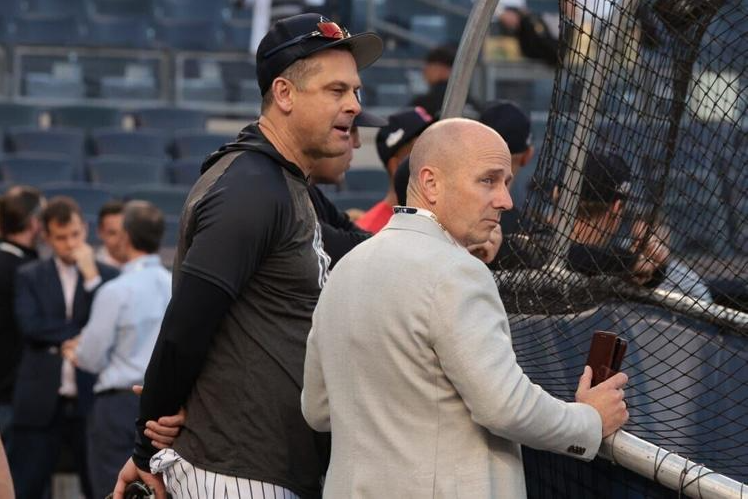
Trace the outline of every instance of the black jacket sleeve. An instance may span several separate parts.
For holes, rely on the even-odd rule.
[[[371,234],[357,227],[344,212],[339,211],[337,207],[315,186],[310,186],[309,194],[322,230],[323,247],[331,259],[331,268],[348,252],[358,244],[371,237]]]
[[[166,312],[159,336],[146,372],[137,425],[136,443],[133,458],[140,470],[149,471],[149,458],[157,452],[143,432],[147,421],[170,415],[176,414],[187,398],[203,365],[211,339],[231,306],[232,298],[226,291],[206,280],[185,272],[181,278]]]

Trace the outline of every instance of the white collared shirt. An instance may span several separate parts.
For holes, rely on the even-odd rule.
[[[72,320],[75,294],[79,278],[79,271],[77,265],[69,265],[65,263],[56,256],[54,260],[62,288],[64,299],[66,320]],[[63,359],[61,370],[61,384],[58,390],[59,395],[72,398],[77,396],[77,390],[75,368],[73,364],[67,359]],[[99,276],[84,283],[84,288],[89,292],[99,285],[102,277]]]

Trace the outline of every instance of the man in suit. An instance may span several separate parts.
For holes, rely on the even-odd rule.
[[[356,247],[338,263],[321,294],[308,338],[301,409],[307,422],[317,431],[332,431],[332,454],[323,496],[337,498],[366,497],[420,498],[437,497],[526,497],[520,444],[591,460],[596,454],[602,437],[611,434],[628,419],[622,387],[628,379],[621,373],[590,389],[591,369],[586,367],[573,404],[557,400],[527,378],[517,364],[511,343],[508,319],[489,269],[466,250],[469,246],[486,241],[500,220],[501,212],[513,206],[506,186],[511,179],[511,157],[505,142],[495,131],[470,119],[447,119],[428,128],[416,143],[411,158],[408,207],[399,207],[388,225],[374,237]]]
[[[46,240],[53,252],[53,257],[22,266],[17,272],[15,314],[24,344],[13,403],[14,421],[10,451],[10,463],[18,498],[49,497],[47,489],[63,444],[71,448],[81,479],[84,494],[90,492],[86,471],[85,450],[85,417],[92,400],[93,375],[77,370],[69,361],[63,361],[60,348],[62,343],[78,334],[87,321],[94,293],[102,283],[116,276],[117,270],[95,261],[93,249],[86,243],[87,229],[80,209],[74,200],[67,197],[56,197],[50,200],[41,217]]]

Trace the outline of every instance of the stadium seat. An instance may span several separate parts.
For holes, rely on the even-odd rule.
[[[156,39],[163,48],[188,51],[212,51],[220,48],[219,36],[220,32],[220,24],[213,20],[199,19],[182,19],[160,18],[156,21]]]
[[[93,14],[123,17],[136,17],[147,19],[153,18],[154,12],[153,0],[89,0]]]
[[[54,196],[69,196],[76,200],[80,206],[84,214],[98,214],[99,209],[107,202],[115,197],[112,191],[108,187],[98,186],[91,186],[90,184],[81,182],[76,182],[72,183],[46,183],[40,187],[48,199]]]
[[[3,0],[0,4],[0,17],[5,19],[9,19],[14,17],[22,13],[27,5],[25,1],[19,0]]]
[[[189,102],[222,102],[226,101],[226,90],[221,80],[212,80],[197,78],[188,78],[181,81],[181,100]]]
[[[74,167],[69,158],[62,155],[35,153],[20,153],[15,155],[9,155],[0,159],[0,170],[4,182],[16,184],[27,184],[37,186],[50,182],[64,182],[73,181]]]
[[[135,186],[145,184],[156,184],[164,182],[164,172],[162,162],[153,158],[133,156],[107,155],[90,159],[87,163],[87,174],[91,183],[108,185],[120,192]]]
[[[74,175],[76,179],[81,179],[81,168],[82,160],[85,154],[85,135],[81,130],[74,128],[57,128],[42,130],[35,127],[13,127],[6,132],[8,151],[12,152],[45,153],[60,154],[68,157],[74,168]]]
[[[200,172],[203,161],[203,157],[190,157],[186,158],[182,158],[173,161],[166,166],[167,176],[172,184],[184,186],[192,186],[200,176]]]
[[[136,124],[138,128],[148,128],[161,129],[169,131],[174,131],[182,129],[204,129],[205,127],[207,118],[205,114],[199,111],[171,108],[150,108],[140,110],[134,113]]]
[[[177,246],[178,242],[179,232],[180,227],[179,222],[180,220],[178,216],[168,215],[165,218],[165,229],[164,234],[162,238],[161,245],[163,247],[173,247]]]
[[[155,14],[157,17],[166,18],[177,20],[219,20],[223,18],[228,5],[227,0],[157,0],[155,6]]]
[[[155,100],[159,98],[159,92],[158,83],[155,74],[155,70],[146,65],[133,62],[126,64],[123,75],[111,75],[103,76],[100,81],[100,94],[102,98],[111,99],[148,100]]]
[[[345,178],[345,186],[348,192],[376,192],[380,194],[381,199],[390,187],[389,177],[383,168],[367,168],[365,169],[352,169],[347,172]]]
[[[92,136],[93,147],[96,155],[116,155],[150,157],[161,160],[167,157],[168,138],[162,131],[150,129],[139,129],[131,131],[124,131],[117,129],[106,128],[93,131]]]
[[[249,46],[252,28],[252,23],[251,19],[227,19],[224,23],[223,28],[224,38],[224,42],[223,46],[224,50],[246,51]]]
[[[82,67],[77,62],[57,61],[52,64],[51,72],[43,72],[31,71],[22,76],[24,84],[23,94],[30,97],[35,97],[48,99],[53,98],[78,99],[83,98],[86,93],[86,87],[83,77]]]
[[[357,192],[343,191],[341,192],[328,194],[329,199],[332,201],[339,210],[344,211],[350,209],[355,209],[368,210],[382,199],[382,193],[378,192]]]
[[[136,199],[150,201],[163,211],[165,215],[178,216],[181,214],[182,208],[189,192],[189,188],[185,187],[152,185],[142,185],[144,186],[135,187],[125,193],[124,197],[127,201]]]
[[[50,111],[51,126],[76,127],[87,130],[105,127],[122,127],[123,113],[117,109],[81,105],[83,106],[67,106],[55,108]]]
[[[244,80],[239,83],[239,102],[244,103],[256,104],[259,106],[262,101],[262,97],[257,80],[252,79],[250,80]]]
[[[0,127],[5,128],[17,126],[26,126],[39,127],[39,122],[40,112],[36,107],[28,105],[13,103],[0,103]]]
[[[147,19],[139,17],[122,17],[107,15],[94,15],[89,18],[87,43],[100,46],[121,47],[140,49],[149,48],[153,45],[154,33]]]
[[[235,136],[211,133],[200,130],[185,130],[174,133],[174,153],[176,158],[196,157],[202,158],[215,151],[222,145],[234,140]]]
[[[49,45],[53,46],[62,45],[71,45],[77,43],[79,39],[78,23],[74,16],[67,15],[31,14],[26,13],[16,17],[14,22],[15,28],[14,40],[16,44],[37,45]]]
[[[85,19],[87,12],[87,0],[26,0],[29,12],[38,15],[70,16],[79,19]]]

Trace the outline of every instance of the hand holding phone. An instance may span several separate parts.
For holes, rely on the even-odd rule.
[[[626,351],[627,346],[627,342],[617,335],[609,332],[601,331],[596,331],[593,335],[589,354],[586,365],[590,366],[593,372],[592,383],[593,387],[606,380],[620,371],[622,361]]]

